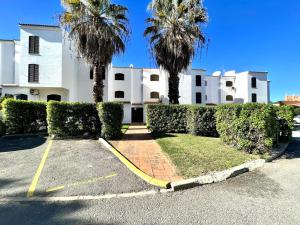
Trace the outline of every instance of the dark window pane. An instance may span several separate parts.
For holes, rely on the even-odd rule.
[[[159,75],[153,74],[150,76],[150,80],[153,81],[159,81]]]
[[[202,93],[198,92],[196,94],[196,104],[202,104]]]
[[[94,76],[94,72],[92,67],[90,70],[90,79],[93,80]]]
[[[33,82],[39,82],[39,65],[35,64],[29,64],[28,67],[28,82],[32,83]]]
[[[226,87],[232,87],[233,86],[233,82],[231,81],[227,81],[226,83]]]
[[[125,75],[121,73],[117,73],[116,75],[115,73],[115,80],[124,80],[125,79]]]
[[[53,95],[48,95],[47,98],[47,102],[52,100],[53,101],[59,101],[60,103],[61,99],[61,96],[59,95],[51,94]]]
[[[233,101],[233,96],[231,95],[227,95],[226,97],[226,101]]]
[[[41,39],[37,36],[29,36],[29,54],[39,54],[40,44],[40,40],[38,39]]]
[[[124,96],[125,96],[123,91],[116,91],[115,94],[115,98],[124,98]]]
[[[251,80],[251,84],[252,88],[257,88],[257,80],[254,76]]]
[[[151,99],[159,99],[160,97],[158,92],[151,92],[150,95]]]
[[[252,101],[253,103],[257,103],[257,94],[252,94]]]
[[[19,100],[28,100],[28,96],[24,94],[20,94],[16,96],[16,99]]]
[[[201,86],[202,84],[202,77],[199,75],[197,75],[196,78],[196,86]]]

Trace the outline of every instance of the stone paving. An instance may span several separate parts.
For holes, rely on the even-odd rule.
[[[162,151],[160,147],[152,137],[146,126],[142,125],[131,125],[125,134],[122,140],[118,141],[111,141],[111,144],[119,151],[137,167],[141,170],[148,175],[157,179],[171,182],[176,181],[182,180],[183,178],[179,176],[173,164],[168,158]]]

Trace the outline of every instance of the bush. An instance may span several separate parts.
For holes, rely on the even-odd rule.
[[[281,140],[289,140],[292,136],[292,134],[294,126],[294,115],[295,117],[294,107],[290,106],[279,106],[275,108],[276,110],[277,117],[279,122],[279,136]]]
[[[19,100],[8,99],[3,102],[3,116],[6,127],[7,134],[21,134],[32,133],[45,132],[47,131],[46,108],[46,104],[47,103],[43,102],[23,101]]]
[[[300,108],[294,108],[295,115],[300,115]]]
[[[121,138],[123,134],[122,131],[123,111],[123,104],[119,103],[112,102],[109,102],[105,103],[100,103],[98,106],[99,117],[102,125],[101,130],[101,136],[106,139],[112,140]]]
[[[1,97],[0,100],[0,111],[1,111],[3,107],[2,106],[2,102],[3,104],[4,100],[8,99],[12,99],[12,97],[8,97],[4,96],[5,97]]]
[[[217,107],[217,129],[223,141],[228,144],[235,147],[248,153],[256,153],[261,154],[270,153],[273,145],[273,142],[276,138],[277,133],[278,129],[278,123],[276,113],[274,106],[265,104],[252,104],[236,105],[230,104],[232,105],[221,105]]]
[[[187,126],[187,122],[188,106],[182,105],[147,105],[147,125],[151,132],[158,133],[186,133],[188,130]]]
[[[6,134],[6,127],[1,117],[0,118],[0,137]]]
[[[217,108],[213,107],[193,106],[189,106],[188,108],[187,125],[189,132],[190,133],[194,135],[212,137],[219,137],[219,135],[216,128],[216,116],[215,118],[216,109]]]
[[[74,103],[64,102],[50,101],[47,107],[47,111],[48,131],[49,135],[56,137],[77,137],[86,135],[87,136],[95,136],[100,134],[101,130],[101,126],[96,107],[94,104],[84,103]]]

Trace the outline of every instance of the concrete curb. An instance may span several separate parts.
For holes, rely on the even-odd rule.
[[[167,189],[171,188],[170,182],[166,181],[159,180],[148,175],[139,169],[129,160],[116,149],[112,146],[105,140],[103,138],[99,138],[100,143],[101,143],[111,152],[130,170],[136,175],[148,183],[155,186],[160,188]]]
[[[284,143],[282,148],[281,151],[280,151],[267,159],[266,158],[266,162],[271,162],[276,159],[282,156],[286,151],[288,146],[289,146],[290,142],[286,142],[288,143]]]
[[[175,191],[183,190],[198,186],[215,183],[221,182],[233,177],[235,177],[239,175],[247,172],[252,171],[264,165],[266,161],[261,159],[257,160],[251,161],[236,167],[234,167],[230,169],[218,172],[216,172],[206,175],[195,178],[185,180],[177,182],[172,182],[171,185],[172,190]]]

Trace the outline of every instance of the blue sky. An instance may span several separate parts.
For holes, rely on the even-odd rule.
[[[271,97],[273,101],[280,100],[287,94],[300,94],[300,0],[288,0],[284,1],[274,0],[206,0],[205,5],[208,10],[210,19],[204,30],[210,40],[209,46],[196,56],[193,63],[194,67],[207,69],[208,73],[218,70],[232,70],[243,71],[247,70],[266,71],[270,72],[271,88]],[[0,39],[19,39],[18,23],[57,24],[59,14],[61,10],[60,0],[27,0],[23,1],[17,0],[11,0],[1,2],[0,15]],[[143,32],[145,25],[145,20],[149,14],[146,9],[149,0],[115,0],[115,2],[126,5],[129,9],[129,13],[132,35],[125,54],[114,59],[114,65],[125,66],[132,64],[137,67],[154,67],[155,64],[148,50],[147,40],[143,38]]]

